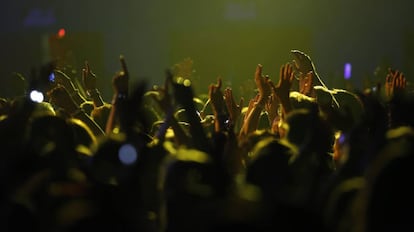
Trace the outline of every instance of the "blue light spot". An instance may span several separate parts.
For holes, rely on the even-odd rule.
[[[55,82],[55,76],[53,72],[49,75],[49,81],[51,82]]]
[[[350,63],[346,63],[344,67],[344,77],[347,81],[348,80],[351,78],[352,69],[352,65]]]
[[[137,151],[133,145],[129,144],[125,144],[120,147],[118,154],[119,159],[122,163],[126,165],[130,165],[135,163],[138,157]]]

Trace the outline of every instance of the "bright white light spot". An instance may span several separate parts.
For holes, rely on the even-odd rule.
[[[44,98],[43,94],[40,92],[36,90],[32,90],[30,93],[30,99],[34,102],[39,102],[37,103],[43,102]]]
[[[134,146],[130,144],[125,144],[120,147],[118,155],[119,159],[122,163],[126,165],[130,165],[136,162],[138,155],[136,150]]]

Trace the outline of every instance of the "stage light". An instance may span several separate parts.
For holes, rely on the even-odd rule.
[[[44,98],[43,93],[39,91],[35,90],[32,90],[30,93],[30,99],[34,102],[39,102],[37,103],[43,102]]]
[[[345,63],[344,70],[344,77],[347,81],[348,80],[351,78],[352,70],[352,65],[349,63]]]
[[[138,155],[137,151],[133,145],[129,144],[125,144],[121,146],[118,153],[119,160],[125,165],[131,165],[135,163],[138,157]]]
[[[65,36],[66,32],[64,28],[60,28],[62,29],[59,29],[58,34],[57,32],[58,38],[63,38]]]

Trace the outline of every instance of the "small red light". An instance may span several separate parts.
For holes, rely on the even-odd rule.
[[[66,33],[65,29],[61,28],[63,29],[59,29],[58,33],[58,37],[61,38],[63,38],[64,37]]]

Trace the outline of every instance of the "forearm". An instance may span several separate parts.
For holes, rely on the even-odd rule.
[[[219,132],[227,130],[226,129],[226,121],[228,120],[228,116],[227,115],[223,113],[219,114],[220,113],[214,113],[214,122],[215,132]]]
[[[267,117],[270,125],[272,125],[272,123],[278,114],[277,109],[275,110],[274,108],[270,108],[272,109],[270,110],[265,111],[267,112]]]
[[[127,96],[128,95],[120,93],[116,93],[113,95],[112,104],[111,111],[110,111],[105,129],[105,133],[109,134],[110,133],[112,132],[116,125],[116,122],[117,116],[119,112],[119,105],[121,104],[126,100]]]
[[[259,102],[257,102],[254,107],[246,117],[246,118],[242,127],[240,131],[240,135],[242,136],[246,136],[253,132],[258,128],[261,112],[263,111],[264,107],[263,103]]]
[[[291,110],[292,112],[292,105],[290,101],[290,97],[288,93],[286,96],[279,96],[279,100],[281,109],[280,108],[282,115],[287,115]]]
[[[116,116],[115,116],[117,111],[115,106],[113,105],[112,104],[111,110],[109,114],[107,122],[105,128],[105,132],[106,134],[110,134],[113,130],[115,126]]]

